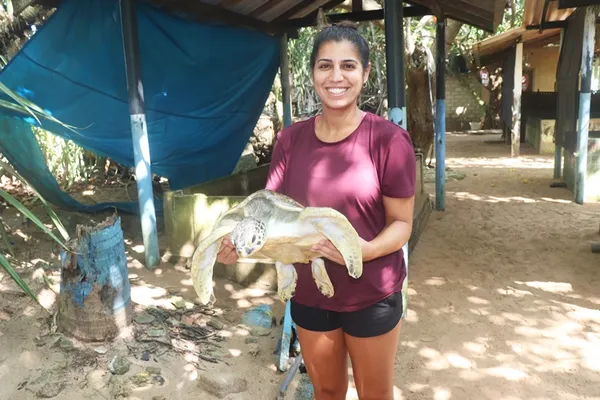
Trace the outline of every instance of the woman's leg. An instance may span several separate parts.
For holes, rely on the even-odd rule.
[[[394,363],[399,341],[399,335],[401,327],[402,301],[401,293],[396,293],[378,303],[363,310],[346,314],[342,318],[343,328],[345,332],[345,341],[351,360],[355,384],[360,400],[393,400],[393,391]]]
[[[367,338],[355,337],[348,335],[345,336],[346,343],[351,359],[354,379],[358,395],[360,400],[393,400],[393,394],[394,362],[399,340],[399,334],[401,326],[401,321],[393,330],[380,336]]]
[[[345,400],[348,384],[347,350],[344,341],[344,334],[341,328],[339,314],[298,304],[291,300],[291,315],[294,320],[304,362],[315,391],[315,400]]]
[[[315,396],[315,400],[345,400],[348,386],[347,350],[344,341],[344,334],[341,328],[327,332],[321,332],[309,331],[297,326],[297,332],[303,358],[308,373],[314,388]]]

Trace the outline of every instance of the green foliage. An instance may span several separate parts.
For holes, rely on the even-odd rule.
[[[312,76],[310,68],[310,56],[315,32],[317,31],[313,28],[309,27],[300,29],[298,38],[290,41],[289,42],[290,72],[292,76],[293,87],[292,94],[292,102],[295,106],[295,115],[300,116],[307,116],[316,114],[318,111],[319,100],[312,86]]]
[[[87,180],[93,172],[95,167],[94,157],[90,156],[88,152],[72,141],[64,139],[50,132],[38,127],[31,127],[34,133],[46,160],[46,162],[50,170],[64,189],[70,188],[73,183],[82,180]]]
[[[33,292],[26,283],[21,277],[15,270],[10,263],[6,257],[0,253],[0,265],[23,291],[25,293],[38,303],[37,296]]]
[[[472,45],[480,41],[490,37],[496,36],[514,28],[522,26],[524,7],[524,0],[513,0],[515,13],[514,17],[511,9],[505,10],[502,23],[499,25],[495,34],[491,34],[483,30],[467,25],[463,25],[454,42],[452,50],[454,52],[459,52],[463,54],[470,51]]]
[[[0,188],[0,196],[19,211],[24,216],[30,220],[51,238],[68,251],[68,248],[63,240],[68,239],[68,235],[64,227],[54,212],[43,198],[38,193],[34,191],[46,208],[55,226],[63,237],[61,241],[38,217],[14,197],[4,190]],[[56,119],[44,111],[38,106],[14,92],[4,85],[0,83],[0,91],[13,101],[4,100],[0,101],[0,108],[6,108],[12,111],[16,111],[26,115],[32,115],[40,122],[39,118],[56,122],[69,129],[74,130],[72,127]],[[16,271],[9,261],[4,255],[0,253],[0,265],[22,290],[33,299],[39,302],[36,296]],[[13,253],[2,225],[2,232],[4,243],[8,244],[6,249],[9,253]]]
[[[309,62],[314,36],[317,30],[313,27],[300,29],[298,38],[289,41],[290,66],[292,77],[292,94],[293,114],[301,118],[311,116],[320,111],[320,102],[313,88]],[[383,104],[387,94],[385,44],[385,35],[383,21],[369,21],[359,23],[359,31],[367,40],[371,49],[371,57],[372,71],[366,87],[360,100],[360,105],[380,114],[384,114]],[[405,40],[409,33],[416,44],[421,43],[435,52],[436,25],[431,15],[420,18],[405,18]],[[459,55],[469,57],[473,44],[492,35],[482,30],[463,24],[449,50],[449,55]],[[505,32],[511,28],[521,26],[524,6],[524,0],[514,0],[516,13],[513,19],[512,9],[505,10],[502,24],[498,27],[496,35]],[[330,13],[340,13],[348,11],[341,8],[334,8]]]
[[[294,107],[294,116],[305,117],[315,115],[320,111],[320,101],[314,90],[312,82],[312,72],[310,68],[310,55],[312,51],[313,41],[317,31],[312,27],[300,29],[298,38],[289,41],[290,69],[292,76],[292,103]],[[372,69],[367,85],[360,100],[360,107],[367,107],[376,112],[382,112],[382,104],[386,94],[385,45],[385,35],[383,29],[374,22],[366,22],[359,25],[359,31],[367,40],[370,45]]]

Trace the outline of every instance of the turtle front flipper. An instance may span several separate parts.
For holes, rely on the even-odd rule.
[[[344,259],[348,274],[357,280],[362,275],[363,267],[362,252],[359,237],[355,229],[344,215],[331,208],[308,207],[301,211],[300,217],[310,223],[336,247]]]
[[[213,294],[213,290],[212,281],[214,265],[224,236],[230,233],[236,226],[238,220],[228,219],[220,222],[210,234],[204,239],[200,243],[193,254],[191,262],[191,277],[194,288],[199,298],[199,301],[204,305],[210,301]]]
[[[290,298],[294,296],[297,282],[297,273],[293,264],[284,264],[278,261],[275,261],[277,276],[278,291],[278,295],[282,302],[287,302]]]
[[[323,258],[317,258],[312,261],[311,270],[312,268],[312,276],[320,292],[325,296],[329,298],[333,297],[334,293],[334,288],[332,283],[328,275]]]

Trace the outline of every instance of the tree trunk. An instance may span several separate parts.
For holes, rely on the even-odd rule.
[[[413,53],[408,58],[406,78],[408,83],[407,98],[407,128],[412,139],[415,150],[426,154],[432,145],[434,138],[434,122],[432,98],[432,92],[430,86],[428,69],[431,70],[431,57],[428,57],[426,49],[419,43],[415,45]]]
[[[501,129],[503,125],[499,117],[502,97],[502,73],[499,69],[490,75],[488,87],[489,93],[489,100],[485,112],[483,125],[483,129]]]
[[[450,19],[446,19],[446,25],[447,23],[445,34],[445,49],[447,55],[450,51],[459,32],[462,27],[462,23],[458,21]]]
[[[415,32],[411,32],[409,24],[407,22],[405,36],[407,42],[405,47],[407,94],[407,128],[411,136],[415,149],[426,155],[432,147],[435,135],[434,114],[435,84],[435,60],[432,55],[436,53],[430,49],[426,49],[423,44],[414,39],[423,36],[419,29]],[[460,30],[462,23],[454,20],[447,20],[445,39],[446,54],[447,54]],[[419,28],[431,22],[424,17],[419,24]],[[435,50],[435,42],[431,45]]]

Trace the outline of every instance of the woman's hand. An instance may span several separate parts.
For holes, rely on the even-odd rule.
[[[313,246],[313,251],[320,253],[324,257],[332,261],[341,265],[345,265],[345,262],[341,254],[333,244],[328,240],[322,240]],[[369,261],[374,258],[373,253],[373,247],[371,243],[359,237],[360,242],[363,261]]]
[[[238,260],[238,256],[232,243],[230,242],[229,237],[225,237],[221,243],[221,246],[217,255],[216,261],[220,263],[228,265],[229,264],[234,264]]]

